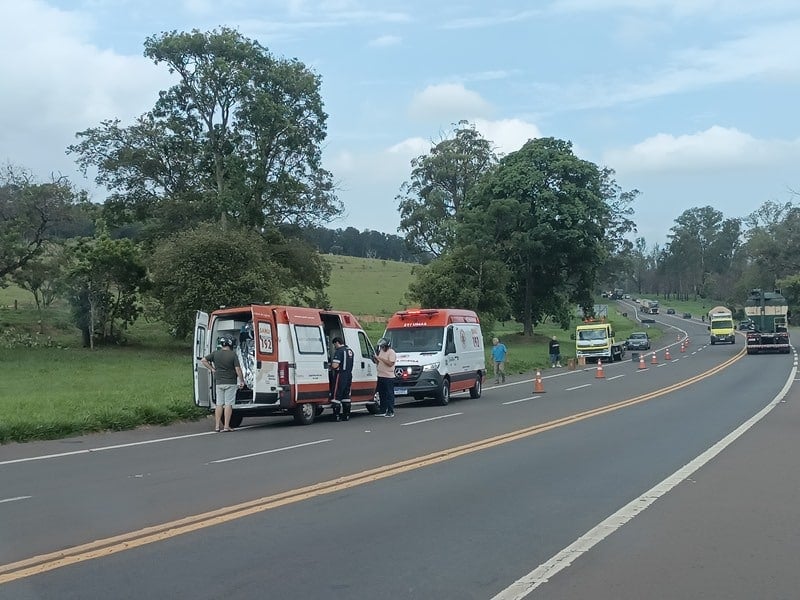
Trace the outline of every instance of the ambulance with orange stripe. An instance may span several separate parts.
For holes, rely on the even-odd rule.
[[[483,338],[479,318],[472,310],[443,308],[439,309],[411,309],[397,312],[388,321],[384,336],[391,344],[396,353],[394,388],[395,396],[410,396],[418,400],[429,397],[444,405],[448,404],[452,393],[468,392],[471,398],[481,397],[483,380],[486,370]]]
[[[220,309],[209,314],[198,310],[194,335],[194,399],[197,406],[213,409],[215,389],[211,372],[200,363],[200,359],[215,349],[221,337],[231,337],[243,371],[246,386],[238,391],[231,426],[238,427],[246,416],[286,415],[293,417],[297,424],[310,424],[330,406],[329,366],[334,350],[331,340],[339,336],[355,354],[352,376],[351,397],[353,407],[364,405],[371,414],[379,411],[375,398],[377,376],[373,361],[374,347],[355,317],[349,312],[264,304],[255,304],[247,306]]]

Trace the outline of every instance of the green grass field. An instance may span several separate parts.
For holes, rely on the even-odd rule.
[[[163,323],[141,317],[128,332],[125,346],[82,349],[79,331],[70,324],[68,309],[61,302],[38,313],[30,293],[13,286],[0,289],[0,358],[4,373],[0,396],[0,443],[19,442],[37,439],[54,439],[93,431],[127,429],[147,424],[166,424],[177,420],[202,418],[207,414],[193,405],[191,340],[174,340]],[[382,335],[386,318],[396,311],[409,306],[405,296],[416,265],[381,260],[327,255],[332,267],[330,285],[327,292],[334,308],[353,312],[374,342]],[[570,339],[570,332],[550,323],[540,324],[532,337],[522,336],[522,326],[515,322],[497,323],[483,332],[488,366],[490,361],[491,337],[498,336],[509,348],[507,373],[534,375],[536,369],[549,368],[548,341],[554,333],[561,340],[562,364],[575,355],[574,344]],[[610,318],[620,339],[643,326],[613,311]],[[656,339],[661,332],[654,328],[650,333]]]

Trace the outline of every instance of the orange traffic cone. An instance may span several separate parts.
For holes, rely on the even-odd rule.
[[[647,368],[645,362],[643,353],[641,356],[640,354],[639,364],[638,368],[641,370],[645,369]]]
[[[653,352],[651,358],[651,364],[656,365],[654,364],[658,364],[658,360],[657,357],[656,352]]]
[[[666,361],[670,361],[671,360],[671,356],[670,351],[668,346],[665,351],[665,359]]]
[[[596,372],[596,378],[600,379],[601,378],[605,378],[605,375],[603,370],[602,361],[601,359],[598,359],[597,367]]]
[[[541,375],[541,371],[537,370],[536,375],[534,382],[534,393],[544,393],[543,383]]]

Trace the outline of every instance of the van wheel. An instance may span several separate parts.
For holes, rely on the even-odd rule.
[[[450,382],[448,379],[444,379],[439,390],[436,395],[436,399],[439,405],[445,406],[449,404],[450,396]]]
[[[243,415],[237,412],[233,412],[230,419],[230,426],[233,428],[237,428],[241,426],[243,419]]]
[[[482,379],[480,375],[476,379],[474,386],[469,389],[470,398],[476,399],[480,397],[482,392]]]
[[[372,402],[374,403],[370,403],[366,404],[366,408],[369,414],[373,415],[378,414],[379,410],[380,410],[380,406],[378,402]]]
[[[315,412],[315,406],[311,403],[303,403],[297,405],[293,410],[293,417],[296,424],[303,425],[309,425],[314,422]]]

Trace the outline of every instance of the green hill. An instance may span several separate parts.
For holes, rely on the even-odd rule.
[[[348,311],[360,317],[388,317],[396,311],[407,307],[408,303],[405,297],[409,284],[414,278],[414,269],[420,269],[419,265],[394,261],[334,255],[324,255],[331,267],[331,274],[329,286],[326,290],[334,309]]]

